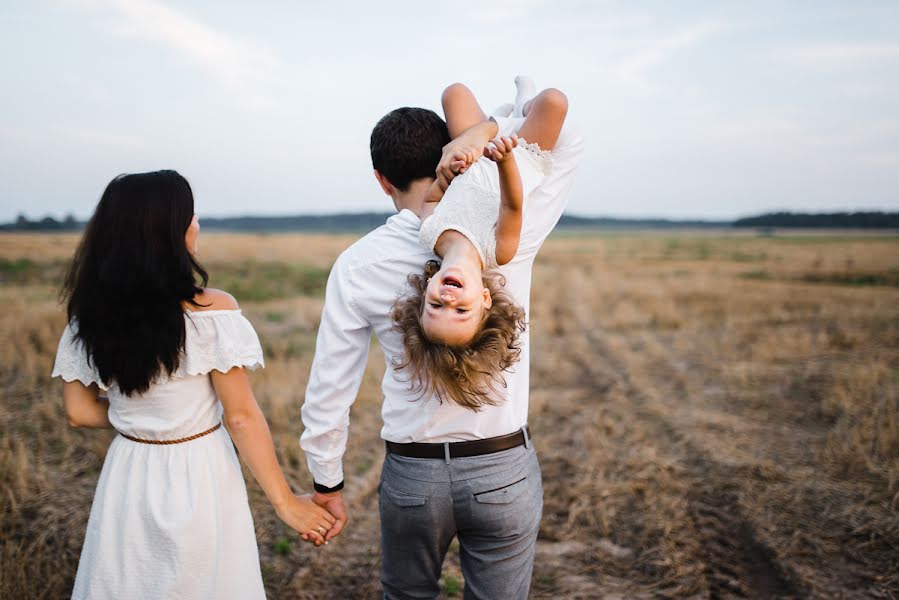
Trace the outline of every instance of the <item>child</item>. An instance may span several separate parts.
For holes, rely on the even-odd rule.
[[[451,138],[457,138],[443,153],[458,174],[440,198],[445,181],[437,178],[422,211],[420,238],[423,244],[444,260],[428,262],[422,275],[414,274],[408,278],[413,293],[396,301],[391,315],[397,328],[403,333],[404,357],[397,367],[406,371],[415,388],[473,410],[493,402],[492,393],[503,382],[501,374],[519,359],[518,334],[524,330],[524,313],[503,290],[502,276],[497,268],[513,260],[518,249],[523,213],[523,200],[551,169],[550,151],[559,136],[567,111],[567,98],[557,90],[546,90],[532,99],[533,82],[523,76],[516,79],[519,91],[514,110],[525,118],[517,134],[499,136],[484,148],[470,147],[465,132],[470,128],[481,127],[486,118],[470,91],[460,84],[451,85],[443,94],[443,106]]]
[[[246,371],[263,365],[262,349],[254,329],[228,293],[206,288],[207,275],[196,259],[198,227],[190,184],[174,170],[119,176],[108,185],[86,229],[65,282],[69,322],[60,342],[52,375],[64,378],[63,398],[70,425],[77,427],[114,428],[119,432],[107,452],[91,510],[72,597],[76,599],[165,598],[245,599],[265,597],[255,536],[244,480],[232,441],[283,521],[319,546],[336,519],[305,496],[293,496],[278,463],[268,426],[251,390]]]

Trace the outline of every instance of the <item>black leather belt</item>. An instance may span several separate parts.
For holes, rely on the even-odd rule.
[[[448,446],[450,458],[470,457],[490,454],[510,449],[522,445],[527,445],[531,438],[529,429],[526,425],[523,429],[507,435],[477,440],[443,443],[398,443],[386,441],[387,451],[396,455],[415,458],[422,458],[445,459],[447,454],[446,447]]]

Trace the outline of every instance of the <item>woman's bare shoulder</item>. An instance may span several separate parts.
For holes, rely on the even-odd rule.
[[[190,310],[195,311],[224,310],[235,310],[239,308],[239,304],[232,295],[222,290],[211,288],[204,288],[202,292],[194,296],[195,305],[190,306]]]

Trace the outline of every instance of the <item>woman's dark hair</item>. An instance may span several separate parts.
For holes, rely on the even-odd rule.
[[[373,129],[370,140],[370,149],[373,166],[399,190],[406,191],[411,182],[426,177],[434,178],[436,169],[442,154],[443,147],[451,141],[446,122],[430,109],[403,107],[394,110],[383,117]]]
[[[185,339],[184,303],[197,304],[192,300],[208,283],[208,275],[186,246],[185,235],[194,215],[194,198],[188,181],[175,171],[165,170],[147,173],[119,175],[107,186],[87,226],[66,276],[62,296],[67,303],[68,317],[91,362],[105,385],[117,384],[122,393],[128,396],[145,392],[161,372],[171,375],[178,368]]]
[[[393,361],[394,368],[405,373],[412,390],[420,395],[433,394],[441,401],[448,401],[476,412],[485,406],[498,404],[496,394],[506,383],[502,373],[510,368],[521,357],[519,335],[526,327],[524,311],[504,289],[504,279],[498,272],[486,270],[482,273],[483,283],[490,291],[492,304],[485,314],[473,339],[465,345],[455,346],[431,341],[426,334],[421,321],[428,281],[440,269],[440,263],[432,260],[426,263],[423,273],[408,276],[409,295],[399,298],[392,307],[391,316],[395,329],[403,335],[404,356]]]

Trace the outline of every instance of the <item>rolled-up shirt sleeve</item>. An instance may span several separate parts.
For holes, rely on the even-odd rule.
[[[552,167],[550,172],[536,189],[526,198],[519,251],[520,253],[536,255],[545,240],[555,227],[567,206],[576,173],[583,157],[584,149],[584,140],[571,125],[566,124],[563,128],[554,148],[550,152],[552,159]]]
[[[347,263],[339,256],[328,278],[324,307],[317,337],[315,354],[301,412],[304,429],[299,444],[306,455],[308,467],[316,483],[326,487],[335,487],[343,481],[342,459],[346,449],[350,409],[356,397],[366,367],[371,338],[371,323],[361,315],[353,297],[353,289]]]

